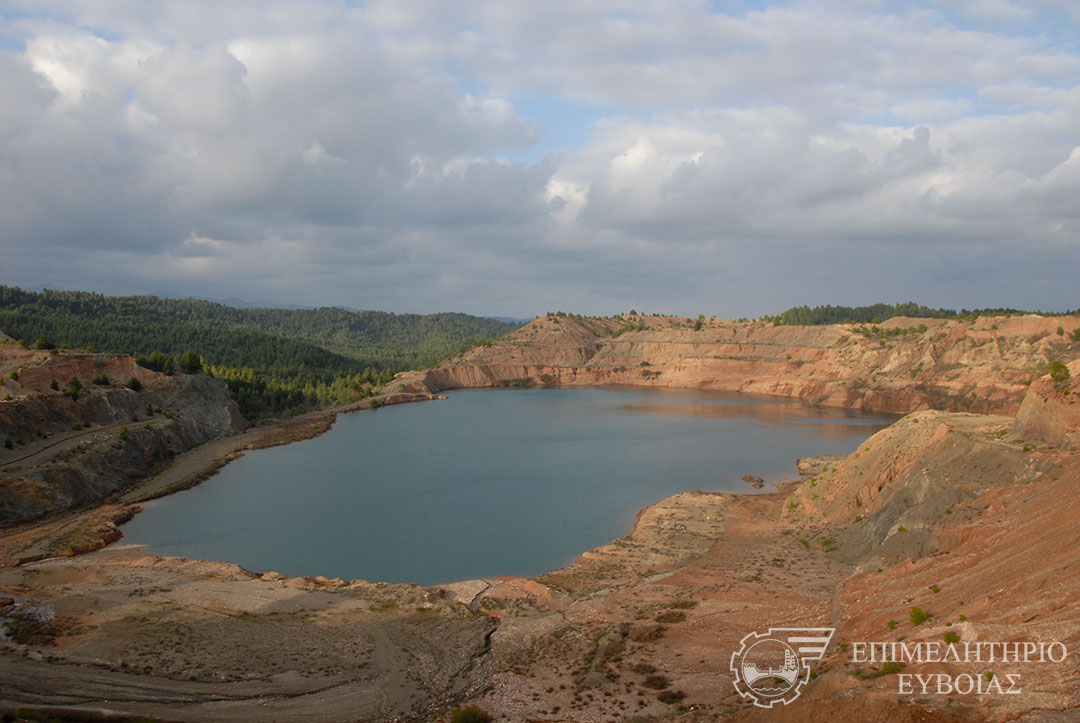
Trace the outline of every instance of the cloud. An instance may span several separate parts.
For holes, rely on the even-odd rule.
[[[1073,282],[1062,269],[1080,260],[1076,203],[1080,193],[1076,22],[1068,2],[953,2],[894,9],[888,4],[755,3],[724,13],[696,0],[658,4],[621,0],[511,4],[422,0],[241,3],[44,0],[12,3],[0,26],[0,209],[1,282],[190,294],[424,311],[447,309],[525,315],[557,307],[604,313],[633,306],[655,310],[753,315],[800,303],[851,303],[916,298],[925,303],[1063,308],[1074,304]],[[544,107],[586,125],[573,145],[545,156],[545,125],[520,109]]]

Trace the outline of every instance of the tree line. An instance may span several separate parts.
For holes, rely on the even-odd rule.
[[[965,318],[973,319],[979,316],[1005,316],[1026,314],[1031,312],[1009,308],[965,309],[932,308],[911,302],[892,304],[881,303],[857,307],[826,305],[810,307],[805,305],[791,308],[777,315],[761,317],[766,321],[781,325],[803,326],[852,323],[877,324],[896,316],[919,318],[934,318],[938,319]],[[1067,315],[1078,312],[1049,313],[1045,312],[1035,312],[1045,316]]]

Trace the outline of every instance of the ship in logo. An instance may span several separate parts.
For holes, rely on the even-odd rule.
[[[752,700],[758,707],[771,708],[777,703],[786,704],[798,697],[802,687],[809,679],[809,661],[821,659],[835,630],[831,628],[772,628],[766,633],[750,633],[742,639],[740,649],[732,654],[730,669],[734,676],[735,687],[742,696]]]
[[[778,668],[768,668],[764,670],[759,669],[755,663],[744,661],[742,667],[742,678],[748,686],[753,687],[761,681],[767,678],[785,682],[787,689],[794,684],[800,670],[797,655],[788,647],[784,652],[784,664]]]

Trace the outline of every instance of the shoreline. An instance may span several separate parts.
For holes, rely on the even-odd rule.
[[[777,493],[677,493],[639,510],[631,533],[582,554],[573,563],[534,578],[498,577],[429,586],[254,573],[232,564],[162,557],[122,545],[0,570],[0,594],[20,596],[57,613],[57,622],[0,645],[0,673],[7,681],[0,703],[49,705],[53,711],[96,710],[97,703],[71,703],[64,690],[92,670],[95,683],[89,701],[116,700],[138,685],[144,702],[118,703],[123,713],[178,720],[238,721],[261,715],[284,721],[352,718],[447,720],[450,705],[472,704],[511,720],[548,719],[556,706],[564,719],[617,720],[629,713],[665,719],[679,704],[745,723],[768,720],[733,692],[727,660],[745,633],[778,625],[834,626],[839,640],[940,639],[948,623],[966,639],[1010,634],[1018,624],[1037,638],[1077,629],[1071,609],[1024,597],[1023,580],[1053,573],[1067,557],[1055,555],[1017,566],[1015,545],[1003,544],[999,535],[1022,535],[1048,547],[1062,544],[1054,532],[1080,513],[1080,502],[1069,488],[1080,464],[1071,450],[1047,444],[1029,452],[1031,437],[1013,429],[1014,418],[921,411],[889,426],[844,459],[800,460],[811,476]],[[895,693],[895,677],[856,663],[837,645],[815,667],[819,678],[789,710],[799,721],[836,720],[869,713],[886,720],[913,711],[955,720],[985,719],[986,711],[973,701],[909,700]],[[1022,709],[1074,710],[1080,703],[1050,671],[1025,672],[1025,699],[992,701],[997,720],[1013,719]],[[409,677],[403,661],[420,659],[443,673],[430,684]],[[932,620],[917,629],[902,622],[894,633],[888,619],[905,620],[911,603],[925,607]],[[929,507],[905,501],[925,490],[926,469],[934,480],[956,480],[934,489]],[[984,454],[1002,471],[972,480]],[[305,668],[307,656],[332,662],[328,670]],[[279,678],[278,667],[308,671],[295,680]],[[380,642],[358,652],[340,648],[367,640]],[[664,686],[660,693],[644,684],[651,676]],[[178,639],[172,631],[177,624],[192,632]],[[998,610],[1015,608],[1014,616],[1002,620]]]
[[[120,500],[131,513],[123,521],[128,521],[141,510],[139,503],[159,499],[198,485],[214,476],[229,463],[241,457],[246,452],[301,442],[321,436],[333,428],[338,414],[375,410],[383,406],[446,399],[443,395],[394,392],[330,409],[307,413],[294,418],[277,419],[234,436],[211,441],[180,456],[169,469],[122,496]],[[538,579],[571,567],[597,550],[608,548],[634,536],[640,522],[652,508],[665,506],[670,500],[687,495],[751,496],[766,497],[788,494],[801,483],[808,473],[799,471],[802,460],[841,459],[845,454],[824,454],[792,459],[791,472],[769,476],[761,480],[767,488],[709,491],[689,489],[675,492],[646,505],[634,512],[632,527],[625,535],[580,552],[568,563],[533,576],[499,575],[419,586],[437,589],[492,579]],[[213,456],[203,468],[162,485],[159,481],[171,475],[185,457],[198,458],[217,445],[223,452]],[[776,394],[734,392],[727,390],[703,390],[672,387],[673,391],[736,394],[767,399],[771,397],[790,401],[806,408],[815,407],[805,400]],[[633,390],[641,389],[641,385],[615,384],[555,385],[531,388],[561,388],[566,389],[622,387]],[[503,386],[446,389],[442,391],[478,391],[482,389],[500,390]],[[373,582],[377,584],[420,584],[410,581],[391,583],[355,578],[347,582]],[[299,580],[326,579],[324,575],[300,575],[288,578]],[[117,534],[101,547],[121,542],[124,536],[118,529]],[[278,575],[274,570],[254,573]],[[227,564],[237,564],[223,560]]]
[[[329,409],[313,411],[292,418],[276,419],[235,434],[212,439],[177,456],[167,469],[119,494],[90,505],[0,529],[0,569],[52,558],[72,556],[99,550],[121,540],[123,535],[119,527],[141,511],[139,503],[161,498],[196,486],[212,477],[230,462],[242,456],[245,451],[274,447],[315,438],[332,428],[338,414],[370,410],[384,406],[446,398],[435,394],[405,394],[395,391],[389,394],[361,400]]]
[[[415,375],[426,372],[402,372],[388,386],[388,392],[329,409],[312,411],[296,417],[273,419],[236,434],[213,439],[178,456],[167,469],[114,498],[57,516],[37,520],[3,530],[5,543],[0,549],[0,568],[58,557],[67,557],[99,550],[123,541],[121,526],[141,511],[140,503],[158,499],[202,484],[246,452],[305,441],[322,435],[332,428],[339,414],[376,410],[383,406],[446,399],[443,394],[402,390],[412,385]],[[764,480],[773,489],[765,491],[745,490],[704,493],[763,496],[786,494],[802,481],[803,473],[797,472],[799,460],[793,460],[793,474]],[[596,549],[607,547],[633,535],[638,521],[648,509],[677,496],[694,492],[686,489],[656,501],[636,511],[634,527],[626,535],[580,553],[568,565],[540,574],[547,575],[570,566]],[[534,386],[528,388],[548,388],[623,387],[638,390],[642,385],[619,383]],[[33,549],[31,553],[13,556],[8,549],[11,539],[32,538],[26,547]],[[816,406],[805,400],[782,395],[753,392],[751,396],[789,400],[808,408]],[[448,388],[439,391],[499,390],[506,387],[494,385],[489,387]],[[669,389],[689,392],[710,391],[743,395],[743,392],[670,387]],[[72,525],[78,529],[79,545],[70,543]],[[472,581],[460,580],[433,586],[444,587]],[[300,575],[297,579],[321,577]]]

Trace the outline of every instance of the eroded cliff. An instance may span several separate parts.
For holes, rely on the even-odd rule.
[[[1080,356],[1080,345],[1070,333],[1080,326],[1080,318],[1031,316],[981,317],[975,321],[893,318],[879,325],[777,326],[766,323],[705,319],[696,330],[696,320],[672,317],[629,317],[608,319],[541,317],[487,346],[479,346],[430,370],[410,377],[414,385],[434,392],[452,388],[499,386],[627,384],[735,391],[789,396],[828,406],[901,413],[927,409],[1015,415],[1030,383],[1047,372],[1052,361],[1071,361]]]
[[[5,379],[0,406],[0,525],[20,522],[101,501],[162,468],[175,455],[214,438],[239,431],[246,425],[224,382],[201,374],[168,376],[137,366],[130,356],[27,350],[14,343],[0,344],[0,371]]]

